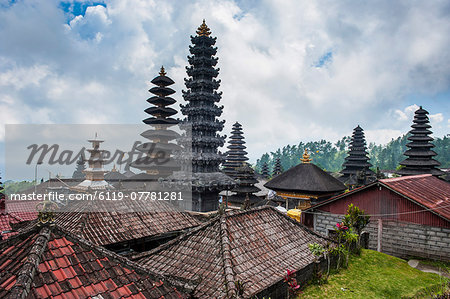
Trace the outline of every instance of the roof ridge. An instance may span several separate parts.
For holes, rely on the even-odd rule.
[[[343,193],[336,195],[323,201],[309,207],[304,210],[301,211],[303,212],[307,212],[313,209],[324,205],[334,201],[352,194],[367,188],[371,187],[380,183],[382,181],[378,180],[377,180],[373,182],[366,185],[361,186]]]
[[[222,214],[219,220],[220,230],[221,256],[224,268],[224,272],[223,272],[225,288],[226,296],[229,297],[229,292],[234,289],[235,274],[233,270],[233,266],[231,260],[232,259],[231,254],[231,248],[230,241],[228,235],[228,229],[226,221],[228,217]],[[239,213],[242,214],[244,213]]]
[[[401,181],[403,180],[419,178],[433,176],[432,174],[422,174],[418,175],[414,175],[406,176],[397,177],[393,178],[381,179],[379,181],[384,183],[387,182]]]
[[[181,288],[189,293],[193,291],[197,284],[194,280],[187,280],[177,277],[170,275],[162,274],[153,272],[149,269],[128,258],[122,256],[114,252],[103,247],[104,246],[97,245],[59,226],[55,226],[55,231],[61,234],[70,241],[82,246],[88,247],[95,252],[107,257],[121,264],[131,268],[139,272],[149,275],[152,279],[156,279],[163,280],[174,286]]]
[[[47,225],[42,227],[23,264],[17,275],[16,281],[13,287],[12,287],[8,296],[10,298],[26,298],[31,290],[31,285],[33,281],[36,271],[40,263],[42,255],[46,248],[50,237],[51,229]]]
[[[272,207],[268,205],[264,205],[260,206],[252,208],[245,210],[234,210],[226,212],[225,212],[224,216],[227,218],[235,217],[238,216],[255,212],[261,210],[267,209]]]

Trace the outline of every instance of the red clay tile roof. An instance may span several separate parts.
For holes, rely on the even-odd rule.
[[[13,232],[12,230],[11,224],[13,224],[21,222],[21,219],[17,218],[10,214],[3,213],[1,214],[0,215],[0,231],[2,238],[2,239],[6,239],[11,236],[17,234],[17,232]]]
[[[397,178],[383,179],[379,182],[392,190],[403,195],[442,216],[450,221],[450,183],[440,179],[430,174],[423,174],[425,175],[406,176]]]
[[[94,245],[67,232],[58,227],[47,226],[41,227],[36,225],[29,229],[0,243],[0,298],[85,298],[93,296],[99,296],[99,298],[187,298],[187,294],[179,291],[172,285],[165,281],[169,280],[174,283],[173,278],[159,276],[155,276],[136,264],[105,249]]]
[[[14,215],[14,217],[19,219],[22,221],[27,221],[36,219],[38,214],[36,207],[37,201],[15,201],[7,200],[6,203],[6,213]]]
[[[105,245],[151,237],[166,233],[180,231],[200,225],[200,221],[196,219],[188,213],[179,211],[169,204],[158,201],[149,201],[144,203],[147,205],[152,205],[151,211],[148,206],[141,212],[119,212],[122,211],[139,210],[139,206],[134,206],[134,210],[123,206],[129,203],[124,202],[116,202],[114,207],[111,211],[99,212],[89,212],[90,206],[83,202],[78,203],[70,212],[64,212],[58,213],[55,222],[57,224],[71,232],[97,245]],[[134,201],[135,205],[143,204],[138,201]]]
[[[0,232],[10,231],[14,230],[13,229],[10,224],[15,224],[26,221],[33,220],[37,218],[37,213],[35,207],[36,202],[34,202],[31,205],[30,202],[20,202],[4,201],[0,204],[4,204],[5,209],[0,211]],[[6,239],[11,236],[17,234],[17,232],[11,232],[2,234],[2,238]]]
[[[271,207],[266,206],[242,212],[230,212],[219,216],[204,225],[173,240],[151,251],[139,254],[133,257],[138,263],[157,273],[165,273],[185,279],[199,279],[200,282],[194,292],[194,297],[205,298],[223,298],[227,296],[225,285],[230,291],[234,291],[234,281],[248,282],[245,292],[245,297],[250,297],[264,290],[282,280],[287,268],[298,271],[313,262],[314,258],[307,247],[309,243],[326,243],[327,239],[318,234],[311,231],[302,225]]]

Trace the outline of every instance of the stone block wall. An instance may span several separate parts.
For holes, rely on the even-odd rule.
[[[283,279],[278,282],[265,290],[257,294],[254,298],[266,298],[264,299],[273,298],[287,298],[288,294],[288,288],[287,284]],[[297,272],[295,277],[298,283],[302,288],[313,278],[314,272],[314,264],[309,264],[304,268],[298,271]],[[323,257],[320,261],[319,269],[321,269],[322,273],[326,273],[327,269],[327,261]],[[330,269],[336,266],[336,259],[332,256],[331,261]]]
[[[428,226],[392,220],[382,220],[381,252],[402,258],[419,257],[446,261],[450,261],[450,229],[446,228]],[[314,214],[314,229],[318,232],[328,236],[330,230],[333,230],[337,222],[341,222],[343,217],[339,215],[324,213]],[[368,249],[377,250],[378,240],[378,219],[371,219],[371,223],[364,230],[369,233],[369,242]]]

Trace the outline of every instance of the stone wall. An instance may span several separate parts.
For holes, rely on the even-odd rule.
[[[278,282],[270,287],[259,293],[254,298],[266,298],[264,299],[273,298],[287,298],[288,292],[288,288],[287,284],[283,279]],[[302,288],[313,278],[314,272],[314,264],[309,264],[304,268],[298,271],[297,272],[295,277],[298,283]],[[320,266],[321,272],[325,274],[327,270],[327,260],[322,258],[320,262]],[[336,260],[333,256],[330,261],[330,269],[336,266]]]
[[[382,220],[381,252],[402,258],[419,257],[446,261],[450,261],[450,229],[438,227],[434,227],[391,220]],[[336,223],[342,221],[343,216],[324,213],[314,214],[314,230],[328,236],[330,230],[334,230]],[[369,242],[368,249],[377,250],[378,246],[378,228],[379,224],[377,219],[371,219],[371,221],[364,231],[369,232]]]

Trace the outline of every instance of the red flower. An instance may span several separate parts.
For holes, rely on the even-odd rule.
[[[348,228],[348,227],[340,223],[337,223],[336,225],[339,230],[347,230]]]

